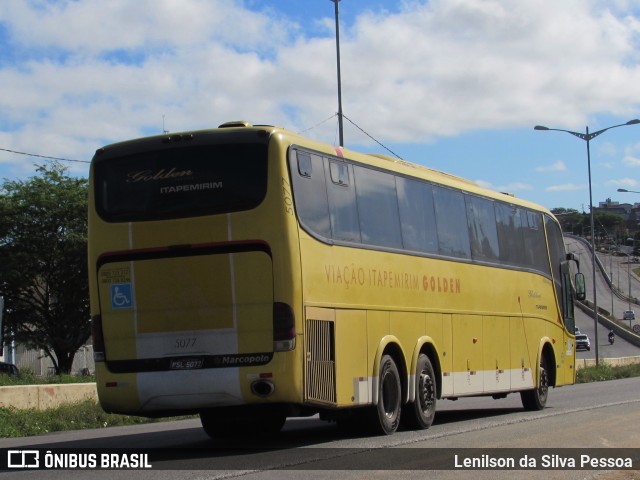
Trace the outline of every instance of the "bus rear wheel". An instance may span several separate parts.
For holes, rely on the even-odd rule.
[[[521,398],[523,406],[526,410],[533,411],[542,410],[545,406],[547,401],[549,388],[549,376],[547,368],[547,362],[545,356],[542,356],[540,363],[538,376],[539,380],[537,388],[521,392]]]
[[[418,358],[415,375],[416,397],[414,402],[409,405],[410,409],[403,411],[403,422],[408,428],[427,429],[432,425],[435,416],[437,392],[434,371],[430,360],[426,354],[420,354]]]
[[[392,357],[388,355],[384,355],[381,360],[378,387],[378,402],[373,411],[373,419],[372,423],[375,427],[375,431],[382,434],[391,435],[397,430],[401,416],[402,392],[400,378],[397,367]]]

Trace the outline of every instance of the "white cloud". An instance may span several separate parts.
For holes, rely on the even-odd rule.
[[[623,179],[611,180],[605,182],[605,186],[611,187],[630,188],[634,188],[639,185],[637,180],[630,178],[621,178]]]
[[[623,159],[623,163],[628,166],[633,167],[640,167],[640,158],[635,156],[630,155],[626,155]]]
[[[260,11],[247,9],[260,3],[225,0],[140,0],[31,2],[10,0],[0,2],[0,22],[8,40],[0,60],[0,141],[4,147],[32,151],[46,130],[49,146],[55,145],[57,155],[86,158],[103,143],[161,131],[163,114],[169,130],[211,127],[232,119],[244,119],[259,123],[275,123],[298,130],[316,124],[336,111],[335,43],[329,23],[326,37],[304,37],[304,25],[294,24],[273,7]],[[624,114],[640,106],[640,67],[637,47],[640,34],[640,23],[627,9],[639,7],[638,0],[629,1],[625,9],[606,0],[539,0],[531,3],[508,0],[415,0],[405,2],[397,14],[368,12],[355,19],[352,28],[341,30],[343,95],[345,114],[386,142],[422,142],[470,130],[528,126],[552,117],[558,126],[583,125],[592,113]],[[327,124],[310,134],[332,142],[336,130]],[[558,162],[547,171],[562,171],[563,163]],[[526,184],[514,184],[507,190],[526,189]],[[624,161],[634,165],[638,157],[626,156]]]
[[[535,170],[538,172],[562,172],[567,171],[567,169],[566,164],[562,161],[558,161],[551,165],[538,167]]]
[[[567,184],[565,184],[550,186],[546,188],[545,187],[545,191],[552,192],[562,192],[582,190],[587,188],[586,186],[582,185],[578,185],[571,183]]]

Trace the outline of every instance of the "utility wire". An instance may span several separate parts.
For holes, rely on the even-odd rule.
[[[337,116],[337,114],[334,114],[332,115],[326,119],[306,129],[299,132],[297,133],[301,134],[305,133],[311,130],[316,128],[325,123],[333,118]]]
[[[346,115],[342,114],[343,118],[347,119],[348,121],[376,143],[399,159],[404,161],[404,159],[391,150],[372,136],[350,119]],[[309,131],[314,129],[332,119],[338,116],[337,112],[326,119],[306,129],[299,132],[301,134]]]
[[[349,122],[374,141],[386,150],[395,156],[399,159],[404,161],[404,159],[391,150],[372,136],[355,123],[345,115],[341,115],[349,121]]]
[[[29,156],[47,159],[62,161],[67,162],[86,163],[90,163],[90,161],[82,160],[69,159],[42,155],[23,152],[11,150],[10,149],[0,148],[0,151],[10,152],[11,153]]]

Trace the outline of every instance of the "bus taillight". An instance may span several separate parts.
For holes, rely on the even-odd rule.
[[[296,334],[295,327],[295,318],[292,307],[287,304],[280,302],[274,302],[273,307],[273,329],[274,351],[286,351],[293,350],[295,347]]]
[[[102,328],[101,315],[96,315],[92,317],[91,326],[93,342],[94,354],[94,361],[105,361],[105,346]]]

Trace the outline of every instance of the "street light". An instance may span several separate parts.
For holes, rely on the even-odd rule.
[[[640,194],[640,191],[627,190],[627,189],[620,188],[616,190],[619,192],[628,193],[636,193]]]
[[[595,341],[595,356],[596,366],[599,362],[598,333],[598,320],[595,273],[596,258],[594,214],[592,195],[591,166],[590,165],[590,141],[601,134],[608,130],[622,126],[640,124],[640,119],[633,119],[623,124],[615,125],[589,134],[589,126],[586,127],[586,133],[583,133],[560,129],[550,128],[538,125],[534,127],[535,130],[550,131],[558,131],[568,133],[586,141],[587,149],[588,173],[589,193],[590,213],[591,235],[592,264],[593,298],[594,305],[593,310],[594,315]]]

